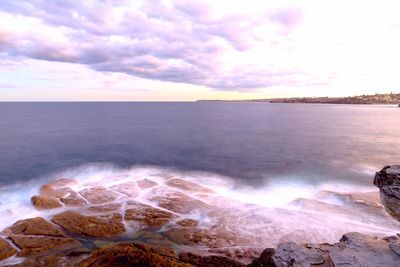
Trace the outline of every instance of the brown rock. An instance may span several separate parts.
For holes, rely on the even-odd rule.
[[[84,206],[88,204],[88,202],[77,193],[71,189],[63,189],[65,194],[64,195],[64,196],[60,198],[60,201],[64,203],[65,205],[74,206]]]
[[[105,213],[110,212],[115,212],[119,210],[122,206],[122,204],[118,203],[109,203],[111,204],[106,204],[94,206],[88,207],[88,211],[93,212],[101,212]]]
[[[178,244],[189,245],[189,246],[194,245],[199,245],[206,246],[210,248],[218,248],[230,246],[234,245],[234,237],[228,235],[224,233],[216,233],[207,229],[180,228],[182,229],[171,229],[165,232],[165,235],[173,241]]]
[[[241,263],[225,257],[221,256],[209,255],[211,256],[201,256],[196,254],[190,253],[183,253],[179,255],[179,259],[184,262],[186,262],[192,264],[196,266],[209,267],[243,267],[247,265],[245,265]]]
[[[61,230],[52,224],[40,217],[32,218],[18,221],[11,226],[5,229],[2,233],[8,235],[13,242],[22,250],[18,252],[18,256],[24,257],[43,253],[55,249],[60,250],[79,246],[79,242],[69,237]]]
[[[16,249],[13,248],[7,241],[2,238],[0,238],[0,261],[10,257],[17,253]]]
[[[135,197],[139,194],[137,186],[135,182],[125,182],[127,183],[123,183],[111,186],[111,190],[112,189],[130,197]]]
[[[194,192],[209,193],[213,193],[214,191],[210,189],[195,183],[176,178],[169,178],[165,183],[166,185],[181,189],[187,191]]]
[[[158,185],[157,183],[151,180],[147,179],[141,179],[143,180],[138,180],[137,183],[140,188],[143,189],[151,188],[152,187]]]
[[[133,221],[137,222],[139,226],[144,227],[160,227],[169,223],[174,216],[171,212],[166,211],[156,208],[138,202],[132,201],[128,201],[129,209],[126,210],[125,215],[125,221]]]
[[[151,195],[150,200],[158,203],[158,206],[174,212],[186,214],[198,209],[205,209],[210,207],[207,204],[197,199],[190,197],[183,193],[163,188],[159,188]]]
[[[184,227],[194,227],[198,226],[199,222],[195,220],[189,219],[182,219],[184,220],[180,220],[175,223],[177,224]]]
[[[120,213],[115,213],[107,215],[91,216],[85,216],[77,212],[71,211],[65,211],[54,216],[52,220],[55,223],[61,226],[71,232],[78,235],[88,236],[95,237],[110,237],[119,235],[125,232],[124,226],[122,222],[122,217]]]
[[[118,197],[118,195],[112,191],[104,187],[100,186],[94,186],[96,187],[92,187],[82,190],[79,192],[89,203],[94,204],[102,204],[113,201]]]
[[[86,267],[95,267],[99,266],[104,267],[124,266],[128,267],[189,267],[193,265],[185,263],[169,255],[166,255],[161,251],[146,245],[136,244],[122,243],[107,248],[103,248],[95,250],[90,257],[81,262],[79,266]]]
[[[62,207],[62,205],[58,200],[58,199],[54,197],[51,197],[36,195],[31,198],[31,200],[32,204],[38,209],[52,209]]]
[[[40,187],[40,194],[42,195],[51,196],[59,198],[64,196],[69,189],[70,191],[70,186],[78,184],[75,180],[71,179],[62,179],[54,181],[53,181]]]
[[[67,237],[62,237],[40,236],[33,236],[15,235],[11,235],[10,238],[21,250],[17,255],[21,257],[25,257],[28,256],[41,254],[55,249],[59,250],[63,249],[67,249],[78,246],[79,242],[71,238]]]
[[[3,230],[2,233],[8,235],[37,235],[57,237],[68,237],[63,231],[59,229],[54,225],[40,217],[35,217],[37,218],[33,218],[22,220],[16,222],[11,226]]]

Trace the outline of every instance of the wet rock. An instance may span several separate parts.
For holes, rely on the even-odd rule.
[[[79,183],[73,179],[59,179],[59,180],[48,182],[50,183],[41,186],[40,190],[40,194],[43,195],[57,197],[62,197],[66,194],[66,190],[69,190],[71,186],[77,185]]]
[[[94,237],[110,237],[120,235],[126,231],[122,222],[122,218],[121,214],[117,213],[109,214],[105,215],[91,216],[86,216],[74,211],[65,211],[54,216],[52,219],[53,222],[63,227],[68,231],[78,235]]]
[[[274,260],[275,249],[271,248],[267,248],[261,253],[260,257],[254,260],[249,266],[250,267],[276,267]]]
[[[118,195],[112,191],[104,187],[100,186],[95,186],[79,191],[79,193],[91,204],[103,204],[109,202],[111,202],[117,199]]]
[[[84,206],[88,204],[88,202],[77,193],[71,189],[65,189],[64,192],[65,193],[63,197],[60,197],[60,201],[69,206]]]
[[[210,267],[243,267],[247,265],[245,265],[239,262],[233,260],[226,257],[213,255],[207,256],[203,256],[191,253],[183,253],[178,256],[181,261],[189,263],[195,266]]]
[[[40,197],[44,198],[48,198],[57,199],[66,205],[71,206],[83,206],[88,204],[86,200],[82,198],[79,194],[69,187],[79,184],[75,180],[71,179],[61,179],[59,180],[53,181],[45,185],[41,186],[40,191]]]
[[[47,266],[56,267],[60,266],[65,267],[72,267],[79,266],[79,263],[90,255],[91,251],[85,248],[78,248],[70,250],[58,252],[53,252],[48,255],[37,255],[31,256],[25,260],[21,263],[11,266],[16,267],[40,267]]]
[[[400,222],[400,165],[393,165],[384,167],[381,171],[377,172],[374,179],[374,184],[380,188],[380,195],[382,204],[384,205],[387,212],[394,218]]]
[[[62,205],[57,198],[53,197],[51,197],[36,195],[37,196],[33,196],[31,199],[32,204],[38,209],[52,209],[62,207]]]
[[[339,242],[332,246],[323,246],[323,249],[328,250],[334,266],[361,266],[365,267],[386,266],[400,266],[400,257],[389,247],[389,243],[387,240],[376,237],[365,235],[358,233],[348,233],[343,236]]]
[[[287,242],[279,245],[278,246],[273,257],[275,263],[277,267],[296,266],[300,267],[302,266],[307,267],[313,264],[320,264],[324,263],[323,255],[319,252],[313,249],[308,249],[301,245],[297,244],[293,242]]]
[[[207,204],[197,199],[190,197],[183,193],[176,191],[171,190],[164,188],[157,188],[153,191],[149,200],[157,203],[159,207],[178,213],[186,214],[200,209],[204,209],[211,208]]]
[[[125,210],[125,215],[124,217],[126,221],[135,221],[141,228],[152,227],[161,227],[169,223],[171,219],[175,217],[171,212],[166,211],[156,208],[134,201],[130,201],[127,203],[129,208]]]
[[[135,182],[125,182],[127,183],[123,183],[111,186],[111,190],[112,189],[121,193],[127,196],[131,197],[135,197],[139,194],[137,186]]]
[[[145,245],[129,243],[122,243],[110,247],[98,249],[93,252],[92,255],[80,263],[79,266],[86,267],[98,267],[96,266],[107,267],[121,266],[140,267],[188,267],[193,265],[181,261],[173,256],[169,253],[166,253],[153,247]]]
[[[188,181],[186,181],[182,179],[174,178],[169,178],[165,183],[166,185],[177,188],[183,190],[192,192],[207,193],[213,193],[214,191],[208,188],[202,186],[198,184]]]
[[[43,236],[62,237],[68,237],[61,229],[59,229],[54,225],[44,219],[40,217],[30,218],[31,219],[20,220],[16,222],[11,226],[3,230],[2,233],[6,235],[39,235]]]
[[[120,210],[122,206],[122,204],[118,203],[112,203],[108,204],[105,204],[101,205],[91,206],[87,208],[88,211],[96,213],[100,212],[101,213],[116,212]]]
[[[194,227],[198,226],[199,222],[195,220],[191,219],[182,219],[184,220],[180,220],[175,223],[183,227]]]
[[[67,249],[78,246],[80,244],[75,240],[68,237],[63,237],[41,236],[29,236],[11,235],[10,238],[21,250],[17,255],[21,257],[25,257],[28,256],[41,254],[49,251],[55,249],[59,250],[62,249]]]
[[[143,180],[138,180],[137,182],[138,186],[142,189],[147,189],[155,186],[158,185],[157,183],[151,180],[147,179],[141,179]]]
[[[40,254],[46,252],[53,250],[60,250],[79,246],[79,242],[69,237],[61,230],[54,225],[40,217],[18,221],[1,232],[5,234],[21,249],[17,255],[23,257]]]
[[[165,232],[165,235],[173,241],[178,244],[189,245],[189,246],[194,245],[200,245],[205,246],[209,248],[218,248],[231,246],[235,245],[235,237],[228,233],[220,232],[215,232],[208,229],[184,228],[180,228],[178,229],[171,229]]]
[[[0,261],[10,257],[17,253],[17,250],[12,247],[7,241],[2,238],[0,238]]]

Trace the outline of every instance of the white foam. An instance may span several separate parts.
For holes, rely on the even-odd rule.
[[[187,192],[182,189],[169,187],[169,189],[180,191],[211,205],[214,209],[222,214],[217,222],[238,235],[248,236],[250,241],[254,236],[254,244],[247,243],[242,245],[272,246],[283,240],[292,240],[298,242],[336,242],[344,233],[354,231],[382,236],[393,235],[400,228],[400,224],[385,214],[382,207],[376,206],[360,205],[361,201],[348,202],[344,201],[340,194],[364,193],[369,194],[378,194],[377,189],[372,186],[361,186],[356,184],[329,182],[318,184],[310,184],[306,179],[299,177],[277,177],[276,179],[256,188],[241,184],[235,179],[211,173],[197,172],[182,172],[175,169],[150,166],[138,166],[128,169],[122,169],[109,165],[89,165],[63,171],[38,180],[34,183],[27,183],[0,188],[0,228],[3,229],[17,220],[31,217],[42,216],[48,218],[53,214],[63,209],[47,211],[39,211],[33,208],[30,202],[30,197],[38,192],[39,186],[50,180],[55,180],[63,178],[74,178],[80,184],[72,186],[74,190],[78,191],[93,185],[110,186],[125,182],[131,182],[146,178],[168,188],[164,183],[167,178],[174,177],[200,184],[213,190],[214,193]],[[216,218],[198,209],[181,217],[200,221],[200,227],[205,229],[215,223]],[[160,190],[145,189],[134,199],[148,205],[156,206],[157,204],[149,200],[152,194],[160,194]],[[119,201],[128,198],[119,193]],[[321,197],[321,192],[330,191],[328,195]],[[130,228],[130,234],[134,234],[134,228]]]

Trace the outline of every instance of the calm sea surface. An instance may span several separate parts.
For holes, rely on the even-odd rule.
[[[135,165],[149,165],[173,167],[182,170],[207,171],[232,177],[248,184],[256,186],[272,179],[294,178],[313,183],[338,180],[365,185],[371,184],[373,172],[388,164],[400,163],[400,109],[393,106],[290,104],[205,102],[194,103],[136,103],[0,103],[0,186],[35,179],[57,171],[90,163],[108,163],[120,167],[129,167]]]

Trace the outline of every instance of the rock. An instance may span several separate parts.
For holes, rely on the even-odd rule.
[[[117,184],[110,187],[110,188],[123,194],[130,197],[135,197],[139,195],[138,189],[136,183],[134,182],[127,182],[125,183]]]
[[[195,220],[191,219],[182,219],[184,220],[180,220],[175,223],[183,227],[194,227],[198,226],[199,222]]]
[[[307,267],[313,264],[320,264],[324,263],[323,255],[319,252],[313,249],[308,249],[301,245],[297,244],[293,242],[287,242],[285,243],[279,244],[277,248],[273,257],[275,263],[277,267],[295,266],[302,267]]]
[[[147,189],[155,186],[158,185],[157,183],[151,180],[147,179],[141,179],[143,180],[138,180],[137,182],[138,186],[142,189]]]
[[[175,217],[171,212],[166,211],[156,208],[137,202],[133,201],[129,201],[127,204],[129,208],[125,210],[125,215],[124,217],[126,221],[133,221],[137,222],[138,226],[142,228],[153,227],[159,228],[169,223],[171,219]]]
[[[183,193],[165,188],[161,187],[162,188],[157,188],[153,191],[149,200],[157,203],[159,207],[178,213],[186,214],[194,211],[200,209],[204,209],[211,208],[207,204],[197,199],[190,197]]]
[[[261,253],[260,257],[254,260],[248,267],[276,267],[274,260],[275,249],[271,248],[267,248]]]
[[[35,236],[27,236],[11,235],[10,238],[21,250],[17,255],[21,257],[25,257],[28,256],[41,254],[49,251],[55,249],[59,250],[62,249],[68,249],[74,247],[76,247],[79,243],[75,240],[71,238],[67,237],[62,237],[40,236],[41,237]]]
[[[104,187],[100,186],[96,186],[88,188],[87,188],[78,192],[91,204],[102,204],[113,201],[117,199],[118,195],[112,191]]]
[[[208,188],[207,188],[195,183],[181,179],[175,178],[169,178],[165,183],[166,185],[180,189],[187,191],[193,192],[206,193],[213,193],[214,191]]]
[[[71,189],[65,189],[64,192],[65,193],[63,197],[60,197],[60,201],[69,206],[83,206],[88,205],[88,202],[77,193]]]
[[[211,255],[209,256],[201,256],[196,254],[190,253],[183,253],[179,255],[179,259],[184,262],[186,262],[195,265],[193,266],[212,267],[243,267],[247,265],[245,265],[241,263],[228,258],[227,257]]]
[[[2,233],[7,235],[21,250],[17,255],[22,257],[41,254],[48,251],[69,249],[80,245],[79,242],[69,237],[61,230],[54,225],[40,217],[28,219],[18,221],[11,226],[2,231]]]
[[[374,179],[374,184],[380,188],[380,195],[382,204],[384,205],[387,212],[394,218],[400,222],[400,165],[393,165],[384,167],[381,171],[377,172]]]
[[[64,228],[68,231],[77,235],[87,236],[94,237],[111,237],[120,235],[126,231],[122,222],[122,218],[121,214],[117,213],[103,215],[93,216],[86,216],[74,211],[66,211],[55,215],[52,219],[52,221],[57,224]]]
[[[205,246],[209,248],[216,248],[229,247],[235,245],[235,237],[223,232],[215,232],[211,230],[207,229],[185,228],[179,228],[177,229],[173,228],[165,232],[165,235],[173,241],[178,244],[186,245],[190,246],[197,245]]]
[[[12,247],[7,241],[2,238],[0,238],[0,261],[10,257],[17,253],[17,250]]]
[[[43,236],[62,237],[68,237],[61,229],[59,229],[54,225],[44,219],[40,217],[30,218],[31,219],[20,220],[16,222],[11,226],[3,230],[2,233],[8,235],[39,235]]]
[[[51,197],[36,195],[37,196],[33,196],[31,199],[32,204],[38,209],[52,209],[62,207],[62,205],[57,198],[53,197]]]
[[[11,266],[16,267],[38,267],[49,266],[56,267],[60,266],[65,267],[72,267],[79,266],[79,263],[90,255],[91,251],[85,248],[81,247],[67,251],[53,252],[48,255],[37,255],[31,256],[23,261],[24,262]]]
[[[386,266],[400,267],[400,257],[390,248],[387,240],[376,237],[365,235],[358,233],[348,233],[341,238],[340,242],[332,246],[325,246],[323,248],[328,250],[334,266],[361,266],[365,267]]]
[[[78,193],[74,191],[71,187],[79,184],[73,179],[61,179],[59,180],[53,181],[45,185],[41,186],[40,191],[40,196],[45,197],[59,199],[63,204],[71,206],[83,206],[88,204],[86,200],[81,197]]]
[[[183,262],[167,253],[150,246],[130,243],[121,243],[110,247],[97,249],[93,252],[91,256],[81,262],[78,266],[87,267],[113,267],[115,266],[128,267],[189,267],[193,265]]]

